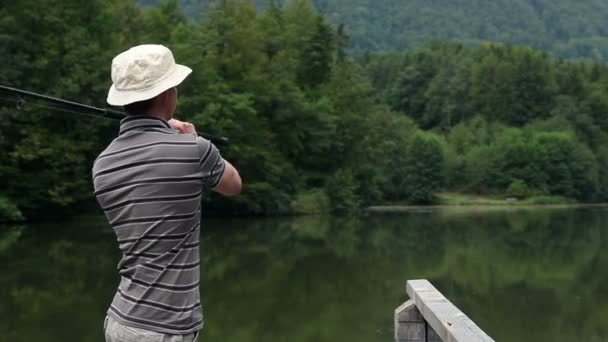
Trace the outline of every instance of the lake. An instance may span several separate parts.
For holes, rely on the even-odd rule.
[[[202,238],[202,292],[206,325],[199,341],[310,341],[387,342],[393,339],[393,310],[407,299],[405,284],[407,279],[427,278],[496,341],[608,341],[608,209],[596,208],[560,209],[514,209],[486,210],[466,209],[442,209],[356,218],[304,217],[289,219],[212,219],[204,220]],[[0,228],[0,341],[102,341],[102,321],[118,282],[116,269],[119,253],[112,230],[102,216],[82,218],[69,222]]]

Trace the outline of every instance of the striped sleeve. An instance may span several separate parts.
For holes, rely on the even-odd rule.
[[[203,183],[210,188],[214,188],[220,181],[225,169],[225,163],[218,149],[209,141],[201,137],[197,137],[197,142],[200,153],[200,170],[202,175]]]

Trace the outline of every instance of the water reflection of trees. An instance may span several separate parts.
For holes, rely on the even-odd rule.
[[[365,218],[361,220],[308,218],[252,224],[242,231],[244,245],[233,250],[247,260],[246,272],[238,262],[233,262],[234,270],[214,280],[215,267],[223,268],[224,252],[232,241],[226,233],[225,249],[216,244],[206,250],[207,303],[211,316],[207,338],[228,341],[225,327],[238,325],[252,335],[281,340],[299,322],[297,335],[289,338],[295,341],[345,339],[360,341],[386,340],[390,338],[386,330],[392,308],[404,297],[403,286],[406,279],[429,278],[499,340],[567,340],[566,336],[607,336],[601,318],[608,304],[598,305],[603,277],[597,274],[599,262],[607,258],[602,250],[602,212],[581,210],[556,211],[535,210],[438,214],[434,213]],[[243,303],[268,321],[239,321],[243,316],[223,310],[237,310]],[[374,323],[352,329],[352,322],[362,318]],[[531,335],[526,327],[536,321],[536,335]],[[211,295],[220,292],[222,299]],[[304,327],[312,327],[308,334]],[[371,326],[375,329],[360,331]],[[328,329],[337,326],[345,329]]]
[[[599,210],[518,210],[487,212],[435,212],[339,219],[316,217],[276,220],[226,220],[206,222],[203,232],[203,292],[207,324],[203,337],[205,341],[269,340],[274,341],[391,341],[392,309],[405,299],[404,286],[406,279],[428,278],[497,340],[512,341],[536,341],[605,340],[608,336],[608,275],[602,272],[608,267],[606,212]],[[99,329],[103,315],[117,284],[115,267],[118,255],[111,229],[102,224],[74,222],[64,228],[59,225],[40,226],[0,234],[0,261],[4,268],[0,275],[0,335],[11,341],[53,341],[70,340],[77,335],[81,341],[103,341]]]
[[[116,285],[116,275],[107,271],[115,269],[117,251],[112,240],[107,238],[108,232],[83,224],[81,229],[75,221],[69,230],[58,224],[39,225],[34,229],[20,230],[18,242],[10,244],[8,248],[0,250],[0,262],[2,269],[0,276],[0,336],[7,341],[71,341],[75,339],[82,341],[102,341],[101,328],[103,317],[111,295]]]

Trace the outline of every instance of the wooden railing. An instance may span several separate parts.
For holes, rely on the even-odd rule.
[[[410,299],[396,309],[394,318],[395,324],[395,342],[487,342],[494,341],[471,320],[445,297],[427,280],[408,280],[406,289]]]

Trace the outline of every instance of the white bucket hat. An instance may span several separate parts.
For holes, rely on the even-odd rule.
[[[172,53],[168,48],[162,45],[139,45],[120,54],[113,59],[112,65],[111,76],[113,83],[109,91],[107,101],[110,105],[121,106],[150,99],[155,97],[167,90],[178,85],[193,71],[189,68],[182,65],[176,64]]]

